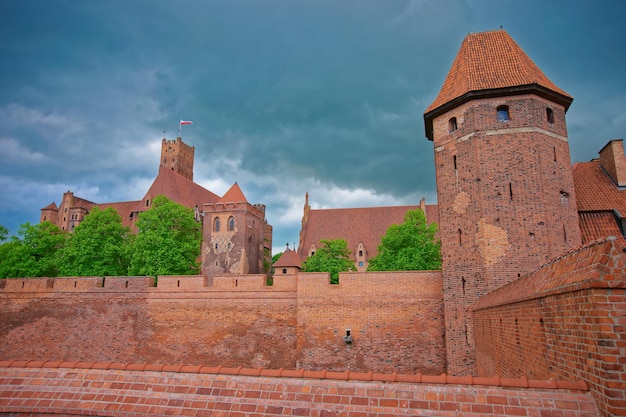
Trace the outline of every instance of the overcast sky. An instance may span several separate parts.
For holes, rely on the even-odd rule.
[[[183,127],[182,139],[196,148],[194,180],[220,196],[236,181],[252,204],[266,204],[268,221],[274,226],[274,252],[297,243],[306,191],[313,208],[352,207],[417,204],[423,196],[428,204],[436,203],[432,144],[424,137],[423,112],[435,98],[466,34],[496,29],[502,26],[553,82],[575,98],[567,115],[572,161],[590,161],[609,139],[626,137],[626,1],[465,0],[213,0],[191,1],[126,0],[88,1],[1,0],[0,13],[0,223],[16,234],[20,223],[38,223],[41,207],[60,200],[65,190],[95,202],[141,200],[158,171],[161,137],[176,138],[179,119],[192,120],[194,125]]]

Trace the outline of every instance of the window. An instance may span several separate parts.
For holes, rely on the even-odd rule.
[[[228,221],[228,229],[229,231],[233,231],[235,227],[235,222],[234,217],[231,216]]]
[[[215,232],[219,232],[220,228],[220,220],[219,218],[215,218],[214,223],[214,228],[213,228]]]
[[[508,106],[499,106],[497,109],[497,115],[498,121],[508,121],[509,119],[509,110]]]
[[[546,108],[547,118],[548,122],[551,124],[555,123],[554,122],[554,113],[552,109],[550,108]]]
[[[363,251],[361,250],[359,250],[359,256],[362,257],[363,255]]]
[[[285,268],[283,268],[282,271],[283,274],[287,274],[287,269]]]
[[[358,267],[363,267],[364,266],[364,262],[363,261],[359,261],[358,265],[360,266]]]
[[[454,117],[452,117],[449,121],[449,132],[451,133],[457,130],[457,119]]]

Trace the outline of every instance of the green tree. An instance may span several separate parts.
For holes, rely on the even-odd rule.
[[[326,272],[330,273],[330,284],[337,284],[339,281],[339,272],[352,271],[357,271],[354,262],[350,258],[350,252],[347,247],[347,242],[342,239],[335,239],[331,240],[320,240],[323,246],[316,251],[314,255],[307,258],[302,267],[302,272]]]
[[[53,277],[58,276],[58,251],[63,248],[67,235],[55,225],[47,221],[33,226],[28,222],[20,226],[17,237],[12,237],[9,241],[2,244],[0,248],[0,277]]]
[[[272,265],[277,262],[280,257],[282,256],[283,252],[278,252],[272,256]]]
[[[147,211],[140,214],[137,223],[138,233],[131,247],[131,262],[129,270],[129,275],[143,275],[150,276],[163,275],[196,274],[200,271],[197,259],[200,254],[202,237],[201,224],[195,221],[193,210],[171,201],[164,196],[160,195],[153,199],[151,208]]]
[[[422,210],[417,209],[408,211],[405,215],[403,224],[390,226],[378,247],[378,255],[370,259],[367,271],[394,271],[417,270],[436,270],[441,268],[440,242],[436,238],[437,224],[428,224]]]
[[[104,210],[94,207],[91,211],[69,236],[67,243],[60,254],[59,265],[60,273],[65,276],[94,276],[115,275],[120,276],[127,275],[129,264],[129,254],[127,246],[130,236],[130,230],[122,225],[122,219],[115,209],[109,207]]]
[[[9,232],[7,228],[1,225],[0,226],[0,242],[4,242],[8,237]]]

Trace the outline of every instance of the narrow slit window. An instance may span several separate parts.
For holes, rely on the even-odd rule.
[[[462,246],[462,230],[460,229],[458,229],[458,236],[459,242],[459,246]]]
[[[546,108],[546,114],[548,123],[553,124],[554,124],[554,113],[552,109],[550,108]]]
[[[509,183],[509,190],[510,198],[512,201],[513,197],[512,183]]]

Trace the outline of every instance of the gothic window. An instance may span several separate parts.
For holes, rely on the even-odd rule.
[[[550,108],[546,108],[547,119],[550,124],[553,124],[554,122],[554,113],[552,109]]]
[[[235,221],[234,217],[231,216],[228,221],[228,229],[229,231],[233,231],[235,227]]]
[[[220,220],[219,218],[215,218],[214,223],[214,228],[213,228],[215,232],[219,232],[220,228]]]
[[[457,130],[457,119],[454,117],[452,117],[449,121],[449,132],[451,133]]]
[[[502,105],[504,106],[499,106],[497,109],[497,115],[498,121],[508,121],[509,119],[509,110],[508,106]]]

